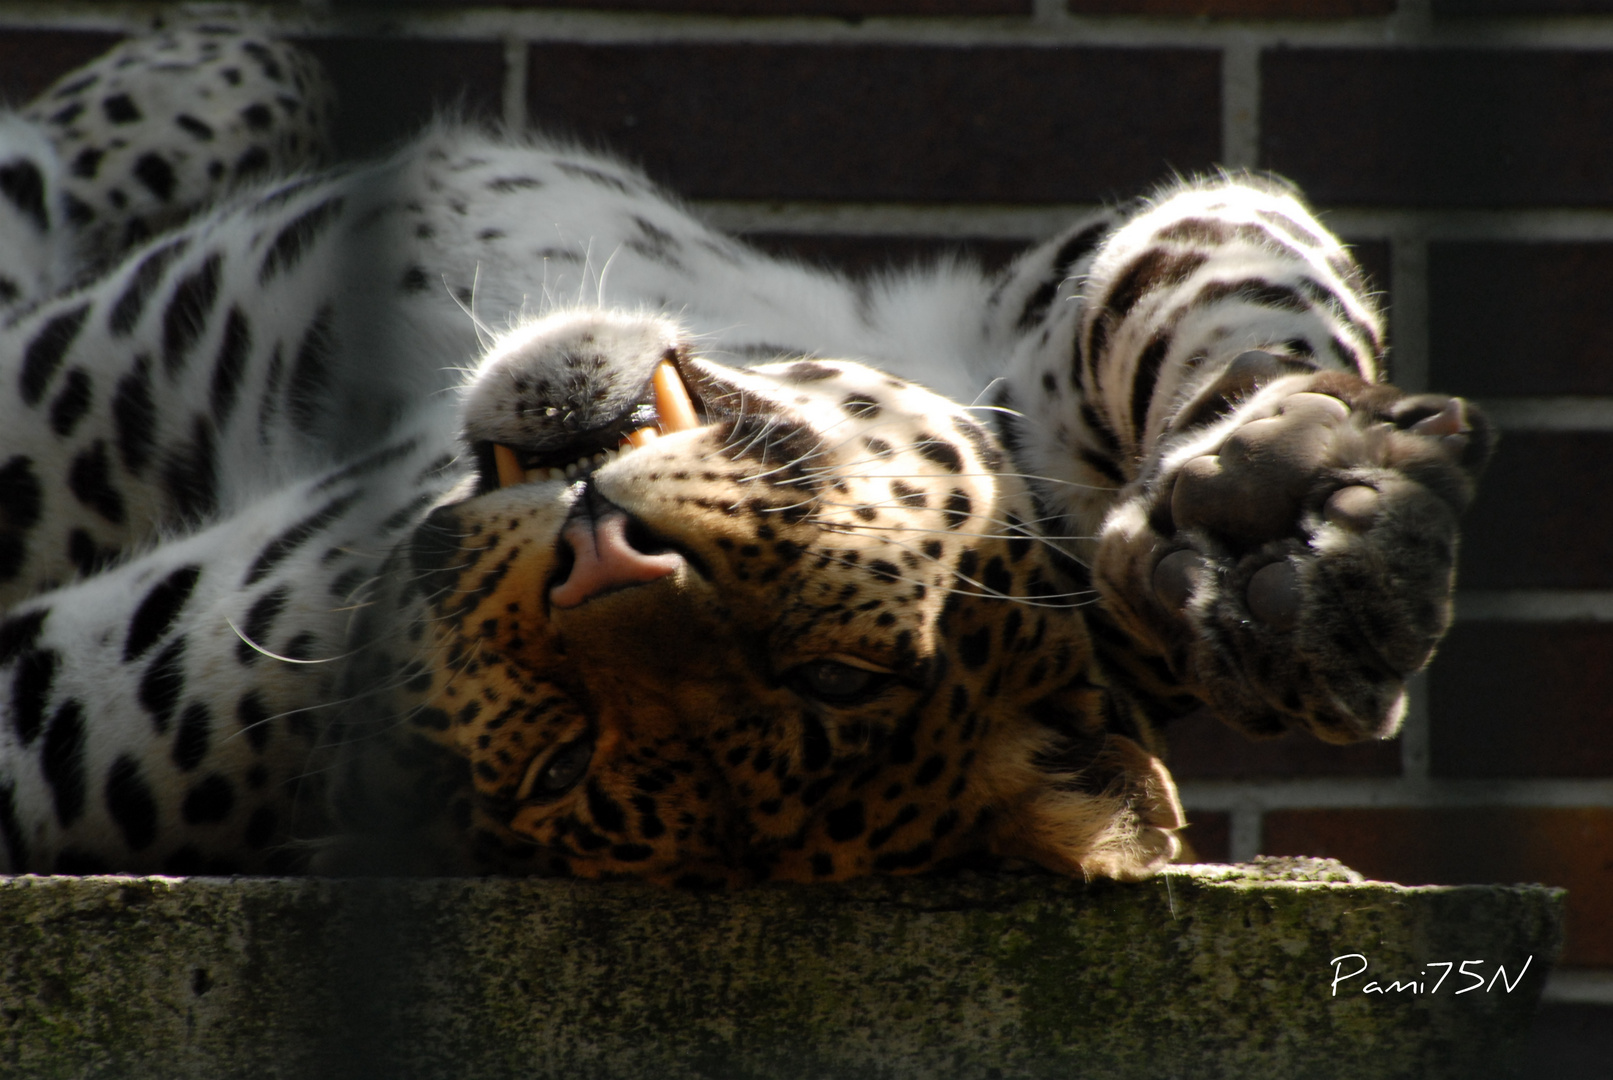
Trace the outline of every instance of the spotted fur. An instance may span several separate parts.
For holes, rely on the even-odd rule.
[[[89,65],[73,71],[47,89],[20,114],[46,136],[60,166],[52,208],[70,225],[76,273],[93,274],[130,247],[174,226],[234,188],[319,163],[326,153],[333,98],[321,69],[304,51],[234,26],[202,23],[126,40]]]
[[[62,178],[58,159],[50,140],[35,125],[16,117],[0,115],[0,313],[26,304],[67,284],[73,278],[74,258],[71,233],[65,228],[61,213]]]
[[[1076,225],[995,275],[958,262],[864,283],[774,260],[702,226],[629,167],[574,147],[440,125],[382,163],[268,181],[149,239],[78,288],[50,291],[0,330],[0,510],[0,839],[11,870],[517,872],[720,885],[922,871],[979,860],[1022,859],[1065,873],[1137,878],[1176,856],[1182,813],[1160,755],[1159,724],[1203,704],[1252,734],[1302,725],[1335,742],[1392,733],[1405,684],[1447,624],[1456,520],[1487,447],[1483,419],[1457,399],[1405,396],[1381,383],[1382,323],[1349,255],[1286,189],[1240,177],[1211,178]],[[667,419],[653,382],[662,363],[678,371],[698,416],[627,453],[618,444]]]

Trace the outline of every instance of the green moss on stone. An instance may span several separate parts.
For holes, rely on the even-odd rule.
[[[1561,892],[1535,887],[1410,888],[1365,882],[1334,864],[1302,862],[1253,868],[1196,868],[1133,886],[1029,876],[867,881],[832,887],[767,887],[730,895],[686,895],[633,886],[541,881],[332,881],[0,878],[0,1064],[26,1076],[367,1077],[778,1078],[1104,1077],[1465,1077],[1500,1073],[1526,1027],[1561,932]],[[1330,958],[1363,951],[1386,976],[1402,977],[1432,958],[1537,959],[1514,993],[1377,996],[1329,992]]]

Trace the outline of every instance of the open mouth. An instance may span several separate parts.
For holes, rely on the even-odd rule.
[[[581,479],[613,460],[663,436],[703,426],[700,413],[675,362],[663,360],[656,365],[644,399],[612,425],[556,450],[533,451],[505,443],[485,443],[477,448],[484,478],[493,477],[498,488],[532,482]],[[485,489],[496,486],[483,481]]]

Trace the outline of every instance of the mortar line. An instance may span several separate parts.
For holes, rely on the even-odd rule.
[[[502,93],[502,115],[507,129],[513,133],[523,132],[527,127],[526,100],[529,49],[526,40],[519,35],[505,35],[502,43],[504,67]]]
[[[1456,593],[1456,619],[1458,623],[1486,622],[1560,623],[1565,622],[1613,622],[1613,590],[1599,589],[1572,590],[1568,589],[1463,590]]]
[[[1221,164],[1231,169],[1252,169],[1258,166],[1260,77],[1260,48],[1250,37],[1230,40],[1221,51],[1221,112],[1222,134]]]
[[[1575,431],[1613,432],[1613,396],[1595,397],[1552,397],[1486,398],[1477,400],[1491,421],[1503,431],[1567,432]]]
[[[254,22],[280,32],[312,36],[347,34],[497,40],[510,33],[533,40],[611,43],[696,41],[773,42],[880,42],[893,44],[1217,48],[1242,38],[1259,47],[1395,48],[1399,47],[1536,49],[1600,51],[1613,47],[1613,16],[1488,17],[1423,23],[1412,10],[1390,16],[1324,20],[1230,20],[1162,19],[1145,16],[1081,16],[1062,13],[1056,18],[1008,16],[874,17],[855,23],[829,16],[729,16],[506,9],[490,6],[467,10],[398,12],[392,8],[352,9],[290,4],[253,9]],[[39,0],[0,7],[0,27],[66,28],[132,31],[175,9],[161,3]]]
[[[1037,23],[1047,25],[1056,25],[1066,20],[1069,16],[1065,0],[1032,0],[1031,19]]]
[[[1267,811],[1296,809],[1454,809],[1480,807],[1613,809],[1613,779],[1418,779],[1397,777],[1323,778],[1289,780],[1185,780],[1178,784],[1182,804],[1190,810],[1235,812],[1244,805]]]
[[[1483,241],[1506,240],[1531,241],[1598,239],[1613,239],[1613,211],[1597,208],[1510,209],[1490,210],[1377,208],[1326,208],[1324,217],[1333,230],[1360,239],[1387,239],[1415,230],[1431,241]]]
[[[1261,853],[1263,838],[1263,826],[1262,811],[1258,804],[1247,801],[1231,806],[1229,816],[1229,837],[1228,844],[1230,861],[1237,863],[1248,862]]]
[[[1613,969],[1556,969],[1549,975],[1542,992],[1542,1003],[1613,1005]]]
[[[1391,268],[1389,316],[1390,330],[1389,378],[1396,385],[1409,393],[1420,393],[1428,388],[1429,362],[1427,260],[1428,243],[1420,230],[1408,229],[1391,240]]]
[[[1420,42],[1426,40],[1433,36],[1435,27],[1430,0],[1397,0],[1394,14],[1389,18],[1398,40]]]
[[[1419,781],[1428,781],[1431,749],[1431,731],[1428,707],[1428,674],[1423,670],[1407,680],[1407,712],[1398,738],[1401,755],[1401,773],[1404,778]]]
[[[974,236],[1031,240],[1056,232],[1070,221],[1100,209],[1096,203],[1053,203],[1026,205],[921,203],[815,202],[784,200],[702,200],[692,204],[705,219],[728,231],[817,232],[831,230],[847,233]],[[1321,208],[1320,215],[1327,227],[1353,241],[1389,240],[1413,234],[1431,241],[1511,241],[1528,242],[1613,240],[1613,210],[1420,211],[1399,209]]]

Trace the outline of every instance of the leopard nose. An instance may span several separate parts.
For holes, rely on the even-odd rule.
[[[580,514],[568,520],[560,533],[560,544],[570,550],[572,563],[565,579],[551,588],[549,598],[555,608],[572,608],[606,593],[653,581],[671,574],[685,564],[682,556],[671,550],[646,552],[634,543],[645,544],[626,512],[607,504],[608,508],[597,514]]]

